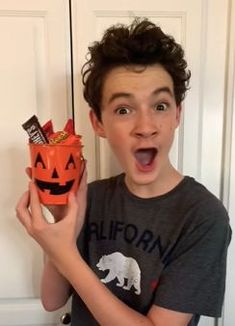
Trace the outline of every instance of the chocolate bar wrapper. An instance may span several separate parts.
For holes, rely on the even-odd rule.
[[[34,114],[30,119],[25,122],[22,126],[26,131],[28,134],[31,142],[35,143],[40,144],[48,143],[48,140],[39,122],[37,117]]]

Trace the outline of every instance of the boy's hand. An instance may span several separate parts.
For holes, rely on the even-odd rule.
[[[51,259],[56,265],[63,251],[65,253],[72,250],[77,250],[76,241],[83,225],[85,215],[86,207],[87,181],[87,173],[85,169],[83,173],[79,188],[76,195],[72,193],[69,194],[68,206],[66,206],[66,214],[56,223],[49,223],[43,215],[41,206],[35,184],[31,181],[29,185],[29,190],[23,194],[16,208],[17,216],[29,234],[36,240]]]

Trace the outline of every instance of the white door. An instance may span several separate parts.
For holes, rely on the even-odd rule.
[[[27,137],[20,125],[33,114],[37,115],[42,123],[52,118],[58,128],[62,127],[71,112],[70,65],[70,46],[68,0],[0,0],[0,39],[1,43],[0,60],[0,130],[3,135],[0,140],[1,159],[0,164],[1,173],[0,204],[0,255],[1,259],[0,298],[0,325],[32,325],[37,326],[58,324],[60,313],[45,313],[38,299],[39,293],[39,282],[43,260],[41,250],[28,237],[15,219],[14,205],[27,184],[27,179],[23,172],[28,163]],[[168,32],[174,35],[177,40],[183,44],[192,74],[191,87],[185,103],[184,119],[172,152],[172,158],[175,164],[183,173],[192,175],[205,184],[219,197],[221,189],[221,183],[224,104],[225,72],[226,64],[227,12],[231,11],[231,0],[167,0],[163,1],[147,0],[121,0],[115,3],[105,0],[72,0],[73,14],[73,40],[76,123],[77,130],[83,135],[84,149],[88,164],[90,180],[116,173],[120,170],[105,143],[95,139],[88,118],[88,109],[82,97],[80,71],[89,43],[98,38],[106,27],[115,22],[130,22],[133,16],[145,16],[160,24]],[[225,319],[219,321],[220,325],[231,326],[235,325],[235,318],[233,310],[234,287],[234,261],[230,258],[228,300],[225,300]],[[199,326],[215,326],[214,320],[204,317]],[[232,168],[231,178],[234,180],[235,149],[233,141]],[[235,195],[234,182],[230,182],[230,198]],[[235,210],[230,201],[230,213],[234,214]]]
[[[82,92],[80,72],[87,52],[87,48],[90,43],[100,37],[105,28],[117,22],[130,22],[134,16],[142,16],[147,17],[160,25],[167,32],[175,36],[176,40],[182,44],[185,49],[187,59],[192,72],[191,87],[184,104],[184,118],[171,154],[174,164],[185,174],[191,175],[206,185],[215,195],[219,196],[221,189],[221,181],[224,111],[224,98],[226,63],[227,17],[230,3],[226,0],[167,0],[163,1],[147,0],[121,0],[114,2],[107,0],[73,0],[74,41],[75,91],[76,122],[77,128],[84,137],[84,151],[88,161],[89,174],[90,180],[105,177],[118,172],[120,168],[109,150],[105,141],[96,139],[89,125],[88,108],[83,99]],[[202,318],[199,326],[212,326],[217,322],[211,318]]]
[[[235,296],[235,241],[234,237],[235,227],[235,155],[235,1],[233,0],[231,10],[231,17],[230,21],[231,23],[230,34],[228,40],[229,44],[228,49],[228,79],[226,92],[225,92],[227,100],[226,114],[225,153],[224,185],[223,194],[225,203],[228,208],[233,232],[233,237],[230,245],[228,258],[227,279],[227,285],[225,297],[224,312],[224,321],[223,326],[234,326],[235,322],[235,312],[234,308]]]
[[[228,188],[226,190],[226,200],[228,205],[230,218],[231,218],[231,224],[233,231],[233,236],[232,241],[230,245],[228,258],[227,279],[227,286],[225,298],[224,313],[224,321],[223,326],[234,326],[235,322],[235,313],[234,309],[235,295],[235,241],[234,237],[235,225],[235,200],[234,202],[235,194],[235,87],[233,87],[233,97],[232,101],[233,105],[233,118],[232,123],[233,129],[231,130],[232,142],[228,142],[231,146],[231,158],[230,171],[227,171],[229,176],[229,183],[227,184]],[[233,67],[233,85],[235,85],[235,64]],[[235,55],[233,55],[233,64],[235,61]]]
[[[70,84],[69,17],[67,0],[42,0],[38,1],[26,0],[0,0],[0,118],[0,169],[1,173],[0,180],[0,256],[1,260],[0,275],[0,325],[54,325],[59,323],[57,314],[45,313],[38,299],[39,295],[39,282],[43,261],[42,253],[38,246],[26,235],[15,216],[15,206],[19,197],[26,188],[28,182],[24,170],[29,163],[29,159],[26,133],[20,125],[35,113],[39,119],[43,123],[52,118],[58,128],[62,127],[66,121],[71,110]]]

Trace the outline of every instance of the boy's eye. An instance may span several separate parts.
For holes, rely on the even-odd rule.
[[[124,115],[130,113],[130,109],[126,107],[121,107],[117,109],[116,112],[116,113],[120,115]]]
[[[159,111],[163,111],[167,110],[168,106],[167,103],[159,103],[161,104],[157,104],[155,107],[155,110]]]

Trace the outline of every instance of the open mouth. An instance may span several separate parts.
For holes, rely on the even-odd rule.
[[[141,166],[145,167],[150,166],[153,162],[157,154],[158,150],[155,148],[143,148],[135,151],[134,155],[137,161]]]
[[[48,182],[36,179],[35,180],[35,181],[38,187],[41,191],[49,190],[49,193],[52,195],[61,195],[66,193],[70,191],[74,182],[74,180],[67,181],[65,185],[61,185],[57,182]]]

